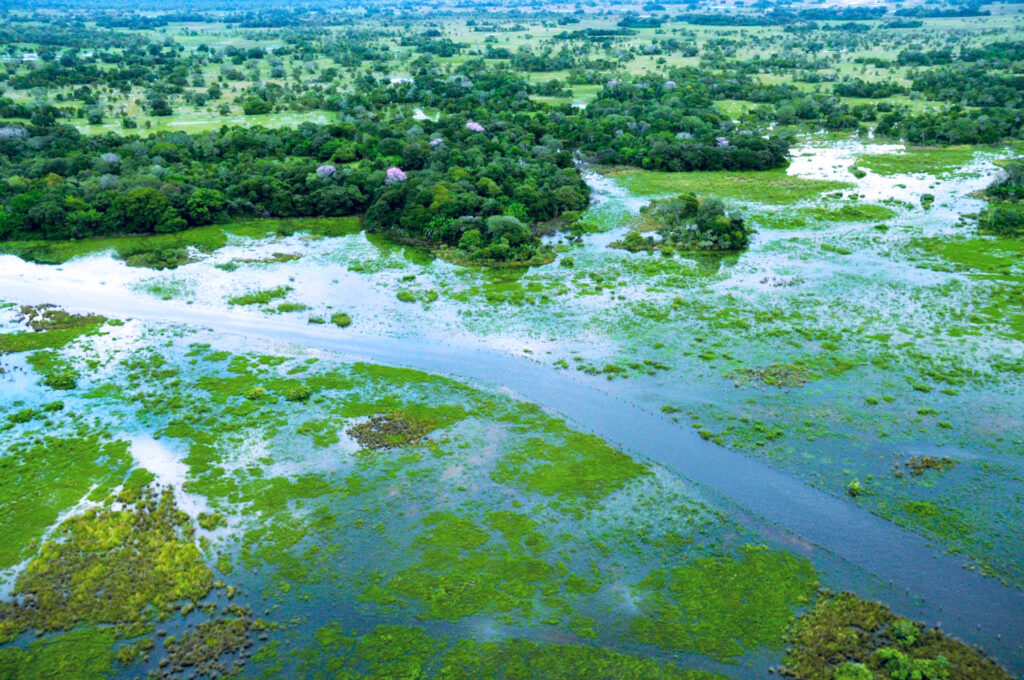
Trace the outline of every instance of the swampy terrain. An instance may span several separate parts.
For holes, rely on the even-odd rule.
[[[289,674],[474,677],[506,664],[528,674],[617,677],[760,677],[783,664],[816,679],[824,631],[808,635],[807,626],[849,627],[871,605],[870,621],[899,614],[927,658],[977,653],[920,626],[937,627],[982,648],[1010,669],[1020,668],[1021,585],[1021,320],[999,302],[1022,293],[1019,245],[972,234],[961,219],[982,202],[969,196],[990,183],[1012,147],[978,150],[966,163],[940,175],[869,170],[858,180],[848,168],[913,162],[915,152],[862,140],[804,139],[787,171],[756,181],[744,175],[707,179],[593,167],[584,174],[595,192],[580,239],[555,238],[557,262],[528,270],[468,269],[358,232],[324,237],[290,223],[285,235],[228,235],[227,244],[172,270],[129,267],[106,249],[51,266],[2,257],[4,380],[4,653],[28,673],[54,672],[39,659],[90,660],[89,677],[210,668],[255,677]],[[759,226],[751,248],[740,256],[685,257],[610,248],[650,197],[680,191],[697,180]],[[977,656],[983,670],[955,677],[1010,677]],[[868,638],[864,660],[886,641]],[[936,197],[926,210],[918,199],[926,190]]]
[[[1008,680],[1024,677],[1024,239],[1019,86],[1024,28],[1014,6],[782,6],[700,3],[672,18],[662,5],[516,9],[502,3],[396,10],[371,2],[346,9],[163,7],[141,13],[116,2],[0,11],[0,353],[0,680],[174,678],[713,680]]]

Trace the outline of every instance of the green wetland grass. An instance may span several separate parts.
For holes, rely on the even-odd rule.
[[[286,236],[298,233],[308,233],[315,236],[342,236],[359,232],[361,228],[359,219],[348,217],[334,218],[257,219],[198,227],[170,234],[106,237],[68,241],[7,241],[0,243],[0,252],[16,255],[26,260],[46,264],[61,264],[74,258],[102,252],[111,251],[120,259],[131,265],[158,269],[173,268],[189,261],[188,249],[192,248],[205,253],[216,251],[229,243],[230,237],[265,238],[269,236]]]
[[[344,364],[298,352],[268,354],[225,350],[188,332],[152,330],[144,348],[120,344],[99,374],[85,374],[67,395],[75,409],[47,407],[14,419],[3,434],[22,465],[5,472],[4,495],[22,500],[9,507],[7,535],[17,537],[4,559],[9,566],[28,559],[13,584],[14,593],[34,598],[34,608],[5,602],[0,633],[9,643],[52,631],[34,643],[0,647],[6,666],[32,678],[38,656],[58,652],[64,663],[79,661],[85,678],[167,663],[249,674],[351,672],[386,678],[400,669],[430,678],[470,678],[479,672],[554,673],[561,677],[722,679],[761,654],[802,658],[802,616],[831,597],[818,591],[821,576],[812,563],[736,524],[697,489],[527,404],[417,371],[369,364]],[[183,466],[184,477],[168,477],[164,466],[135,457],[136,442],[117,434],[129,422],[156,437],[155,446]],[[50,358],[80,371],[90,359],[94,335],[75,340],[75,351]],[[464,632],[469,620],[519,632],[486,642]],[[954,669],[986,662],[968,649],[954,648]],[[303,617],[313,599],[326,605],[327,616]],[[931,664],[934,646],[902,652]],[[85,494],[92,508],[63,517]],[[53,389],[39,383],[30,399],[53,395]],[[40,504],[39,488],[65,489]],[[863,653],[868,663],[889,663],[870,649]],[[332,621],[329,611],[358,613]],[[51,589],[55,582],[69,582],[66,592]],[[26,473],[46,475],[26,485]],[[798,670],[798,678],[825,677]]]
[[[688,193],[772,205],[785,205],[803,200],[816,198],[824,192],[852,188],[852,184],[840,181],[807,179],[788,175],[784,169],[753,172],[729,172],[673,173],[649,171],[631,168],[616,168],[606,171],[607,175],[617,179],[632,192],[642,196]]]

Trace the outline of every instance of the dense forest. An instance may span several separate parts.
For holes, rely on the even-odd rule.
[[[772,9],[761,14],[682,13],[668,31],[669,15],[626,13],[612,28],[561,30],[551,39],[506,48],[496,37],[518,35],[527,29],[514,21],[465,19],[466,30],[489,32],[482,49],[435,23],[392,19],[339,28],[344,18],[324,10],[258,9],[224,13],[202,8],[151,15],[86,9],[71,17],[41,12],[13,14],[0,31],[0,179],[0,239],[63,239],[127,233],[169,232],[237,217],[365,216],[366,228],[411,241],[458,249],[467,261],[534,261],[540,233],[571,222],[590,198],[579,169],[586,164],[630,166],[668,172],[769,170],[786,166],[793,135],[805,130],[867,133],[922,144],[990,143],[1021,136],[1023,106],[1020,43],[1003,39],[979,44],[927,44],[895,35],[883,8]],[[782,26],[768,51],[738,57],[746,43],[729,29],[697,48],[691,26]],[[250,46],[209,45],[195,28],[188,46],[159,34],[173,24],[200,27],[214,21],[249,35]],[[256,123],[199,132],[155,130],[184,110],[250,118]],[[905,45],[892,60],[857,57],[858,71],[836,70],[838,54],[876,41]],[[329,120],[290,125],[261,125],[261,117],[325,112]],[[866,79],[859,72],[889,64],[906,70],[903,78]],[[551,14],[546,24],[570,27],[581,15]],[[657,70],[635,71],[630,63],[655,58]],[[572,103],[578,87],[591,88],[586,104]],[[723,103],[743,104],[740,116],[723,114]],[[397,67],[409,74],[396,79],[385,75]],[[913,104],[922,98],[938,104],[927,109]]]
[[[0,190],[0,239],[65,239],[124,233],[164,233],[238,216],[276,217],[366,215],[366,228],[432,244],[467,247],[467,260],[530,261],[538,242],[528,227],[586,208],[590,193],[576,165],[580,162],[619,163],[661,170],[763,170],[786,165],[789,145],[785,136],[765,137],[737,127],[714,109],[705,84],[692,72],[675,74],[675,80],[652,77],[607,82],[589,107],[551,109],[528,98],[538,88],[511,71],[474,60],[448,74],[424,66],[406,83],[361,76],[355,93],[341,96],[337,124],[303,124],[294,129],[230,128],[199,134],[180,132],[138,136],[110,133],[93,137],[37,114],[25,127],[12,122],[0,130],[0,156],[4,160]],[[262,87],[245,96],[272,109],[279,93]],[[409,114],[405,104],[437,109],[436,119]],[[508,216],[500,230],[483,226],[494,216]],[[373,113],[380,110],[401,112],[387,117]]]

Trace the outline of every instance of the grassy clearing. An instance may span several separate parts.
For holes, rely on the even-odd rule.
[[[887,154],[866,154],[858,157],[856,165],[870,170],[884,176],[900,174],[928,174],[936,176],[950,174],[972,161],[978,148],[971,146],[953,146],[944,148],[912,147],[903,153]]]
[[[757,227],[776,229],[802,229],[820,226],[824,223],[845,222],[882,222],[895,217],[897,213],[888,207],[875,204],[846,204],[838,207],[832,205],[818,206],[789,211],[777,211],[760,213],[750,218]]]
[[[669,194],[693,193],[703,197],[709,196],[775,205],[783,205],[814,198],[824,192],[851,188],[853,184],[836,181],[806,179],[787,175],[784,169],[764,171],[734,172],[722,171],[686,173],[655,172],[632,168],[613,168],[604,170],[605,175],[616,178],[632,192],[645,196]]]
[[[174,267],[187,262],[189,258],[187,251],[191,247],[207,254],[227,245],[229,236],[260,238],[276,235],[281,236],[304,233],[322,236],[340,236],[357,233],[361,230],[361,223],[357,217],[326,218],[256,219],[194,228],[175,233],[111,237],[51,242],[47,241],[14,241],[0,242],[0,253],[12,254],[26,260],[43,264],[61,264],[75,258],[95,253],[111,251],[120,259],[132,266],[141,266],[161,269]]]

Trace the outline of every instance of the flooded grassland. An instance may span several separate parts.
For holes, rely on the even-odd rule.
[[[748,480],[780,478],[866,518],[870,512],[931,540],[1018,597],[1024,581],[1021,357],[1024,353],[1024,243],[977,235],[971,218],[985,203],[970,195],[988,185],[1009,149],[910,151],[890,146],[808,139],[787,172],[671,175],[616,168],[587,171],[595,198],[578,236],[552,236],[559,259],[543,268],[498,271],[459,267],[344,226],[267,223],[171,244],[173,268],[141,268],[140,251],[82,253],[57,265],[2,256],[0,330],[2,544],[0,551],[0,666],[50,678],[64,664],[86,677],[228,673],[249,677],[572,677],[759,678],[782,667],[797,678],[892,676],[908,666],[955,678],[1012,678],[959,642],[895,615],[918,617],[981,645],[1015,673],[1024,666],[1020,642],[943,616],[954,604],[903,591],[870,564],[849,561],[840,543],[817,543],[754,502],[746,506],[710,470],[727,462]],[[686,192],[719,197],[759,229],[748,252],[728,256],[625,251],[608,246],[638,224],[637,212],[652,198]],[[642,446],[581,415],[589,399],[667,428]],[[941,559],[907,548],[906,565]],[[1019,609],[999,619],[1011,631]],[[73,313],[35,306],[50,301]]]

